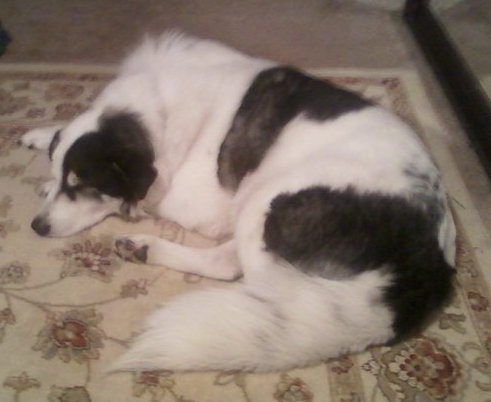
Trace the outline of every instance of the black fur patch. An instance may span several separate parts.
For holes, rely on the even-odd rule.
[[[63,164],[63,190],[74,196],[85,188],[93,188],[104,194],[132,203],[144,198],[148,189],[156,177],[156,170],[153,166],[154,158],[154,153],[148,138],[148,134],[136,115],[128,113],[121,113],[101,118],[99,131],[88,133],[77,139],[66,153]],[[66,181],[70,173],[74,173],[77,177],[78,181],[74,186]]]
[[[286,67],[276,67],[262,72],[257,76],[246,93],[232,123],[225,139],[221,146],[218,159],[218,175],[221,185],[232,190],[236,190],[241,181],[247,173],[258,167],[267,152],[278,137],[286,124],[302,112],[309,118],[321,121],[335,118],[348,112],[358,110],[371,105],[371,103],[355,94],[336,87],[322,80],[310,77],[296,70]]]
[[[330,279],[343,279],[365,271],[383,267],[393,276],[393,282],[385,290],[385,301],[395,313],[394,330],[398,339],[419,328],[433,311],[442,305],[451,293],[453,270],[445,261],[443,253],[438,244],[438,224],[440,220],[440,206],[437,200],[432,200],[435,205],[422,208],[401,197],[389,196],[376,193],[360,194],[350,188],[342,191],[321,187],[313,187],[293,194],[283,194],[274,199],[265,222],[264,238],[267,249],[289,262],[305,273]]]
[[[53,154],[60,141],[61,131],[62,130],[57,130],[54,135],[50,143],[48,151],[49,159],[52,160]]]

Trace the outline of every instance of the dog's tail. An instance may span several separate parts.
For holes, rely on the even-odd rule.
[[[148,328],[136,341],[132,348],[112,367],[111,371],[127,371],[136,370],[147,371],[164,369],[189,371],[210,369],[227,370],[270,371],[305,365],[344,353],[361,350],[370,344],[387,342],[392,336],[392,314],[381,302],[381,290],[388,280],[376,272],[369,272],[352,279],[341,281],[320,280],[295,274],[295,278],[276,278],[273,282],[259,286],[239,284],[223,289],[204,290],[179,297],[155,313],[148,321]]]

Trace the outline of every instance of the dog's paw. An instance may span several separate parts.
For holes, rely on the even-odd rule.
[[[148,256],[149,244],[146,243],[144,238],[135,236],[121,236],[114,239],[114,248],[115,252],[119,257],[123,259],[134,263],[145,264],[148,260]]]
[[[33,129],[29,131],[22,136],[19,141],[19,145],[24,146],[30,149],[48,150],[52,140],[58,128],[59,127],[48,127],[46,128],[39,128]]]

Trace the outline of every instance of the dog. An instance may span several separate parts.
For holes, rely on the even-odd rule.
[[[227,281],[243,278],[236,283],[180,296],[155,312],[130,350],[115,363],[113,370],[226,370],[273,371],[309,365],[345,354],[361,351],[372,345],[388,345],[419,332],[452,295],[455,258],[455,228],[440,173],[419,138],[406,123],[379,105],[292,67],[246,55],[221,44],[169,31],[160,37],[147,39],[124,61],[118,75],[101,93],[89,109],[65,126],[35,129],[23,135],[21,142],[26,146],[48,150],[53,174],[45,203],[30,225],[40,236],[65,237],[91,227],[112,214],[131,219],[160,216],[220,242],[217,247],[197,248],[180,245],[149,235],[118,235],[113,243],[117,254],[129,261],[168,266],[176,270]]]

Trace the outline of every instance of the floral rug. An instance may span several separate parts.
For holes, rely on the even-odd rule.
[[[315,71],[319,75],[365,95],[392,109],[413,125],[431,149],[443,172],[459,228],[458,291],[452,303],[423,335],[392,347],[379,347],[307,368],[268,374],[248,374],[240,372],[175,373],[171,371],[106,374],[105,369],[128,347],[131,340],[141,328],[144,318],[160,304],[179,294],[207,286],[228,286],[223,283],[175,272],[164,267],[139,266],[120,260],[111,249],[112,235],[119,233],[154,233],[177,242],[202,245],[206,241],[168,221],[146,221],[133,225],[112,217],[90,231],[65,239],[38,238],[30,228],[30,221],[42,202],[40,191],[50,172],[46,154],[21,148],[16,144],[19,137],[30,128],[69,120],[87,106],[113,74],[113,69],[94,66],[36,66],[2,65],[0,69],[0,401],[23,401],[106,402],[113,401],[245,402],[376,401],[491,401],[491,311],[489,293],[491,252],[488,239],[449,152],[444,131],[430,105],[416,74],[405,71],[373,71],[357,70]]]

